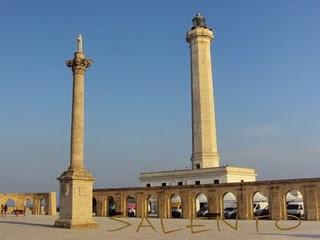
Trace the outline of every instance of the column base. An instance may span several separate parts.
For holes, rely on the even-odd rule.
[[[98,228],[98,224],[94,222],[89,222],[85,223],[83,222],[79,222],[69,219],[59,219],[55,221],[54,226],[55,227],[60,228],[77,229],[83,229],[94,228]]]

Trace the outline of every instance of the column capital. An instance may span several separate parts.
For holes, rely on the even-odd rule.
[[[84,73],[88,67],[89,68],[92,64],[92,60],[85,58],[84,54],[79,52],[76,52],[73,59],[71,60],[67,60],[66,62],[66,66],[72,69],[73,73],[76,74],[84,74]]]

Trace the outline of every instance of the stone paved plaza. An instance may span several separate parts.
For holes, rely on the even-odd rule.
[[[160,219],[150,219],[150,223],[155,227],[156,232],[150,227],[142,227],[136,232],[141,222],[141,219],[125,218],[120,219],[132,225],[120,230],[115,229],[127,226],[123,223],[114,221],[109,218],[95,218],[99,228],[86,230],[73,230],[56,228],[52,227],[57,217],[45,216],[21,216],[17,217],[8,215],[0,218],[0,240],[30,239],[75,239],[79,240],[84,239],[96,240],[105,239],[195,239],[199,240],[202,239],[267,239],[320,239],[320,222],[310,221],[305,221],[297,228],[292,230],[282,231],[276,228],[273,221],[259,221],[259,233],[257,233],[255,221],[239,221],[238,230],[236,231],[232,229],[220,221],[220,232],[217,230],[217,220],[194,220],[193,225],[197,225],[202,224],[202,227],[194,227],[193,231],[198,231],[210,229],[210,231],[191,234],[191,229],[186,227],[190,224],[190,220],[178,219],[163,219],[163,229]],[[278,224],[281,227],[287,227],[295,225],[297,222],[291,221]],[[182,230],[170,233],[163,233],[168,231],[180,229]],[[144,219],[142,224],[145,226],[149,223]],[[112,232],[111,230],[117,230]]]

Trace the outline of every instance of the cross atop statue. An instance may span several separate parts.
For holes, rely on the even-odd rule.
[[[83,50],[83,43],[82,36],[80,33],[77,38],[77,52],[81,52],[82,54]]]

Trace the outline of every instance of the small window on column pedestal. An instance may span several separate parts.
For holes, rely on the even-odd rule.
[[[201,165],[200,167],[200,164],[196,164],[196,169],[200,169]]]
[[[152,185],[149,183],[145,185],[147,186],[145,187],[150,187]]]
[[[165,181],[163,184],[162,182],[162,186],[166,186],[166,185]]]

